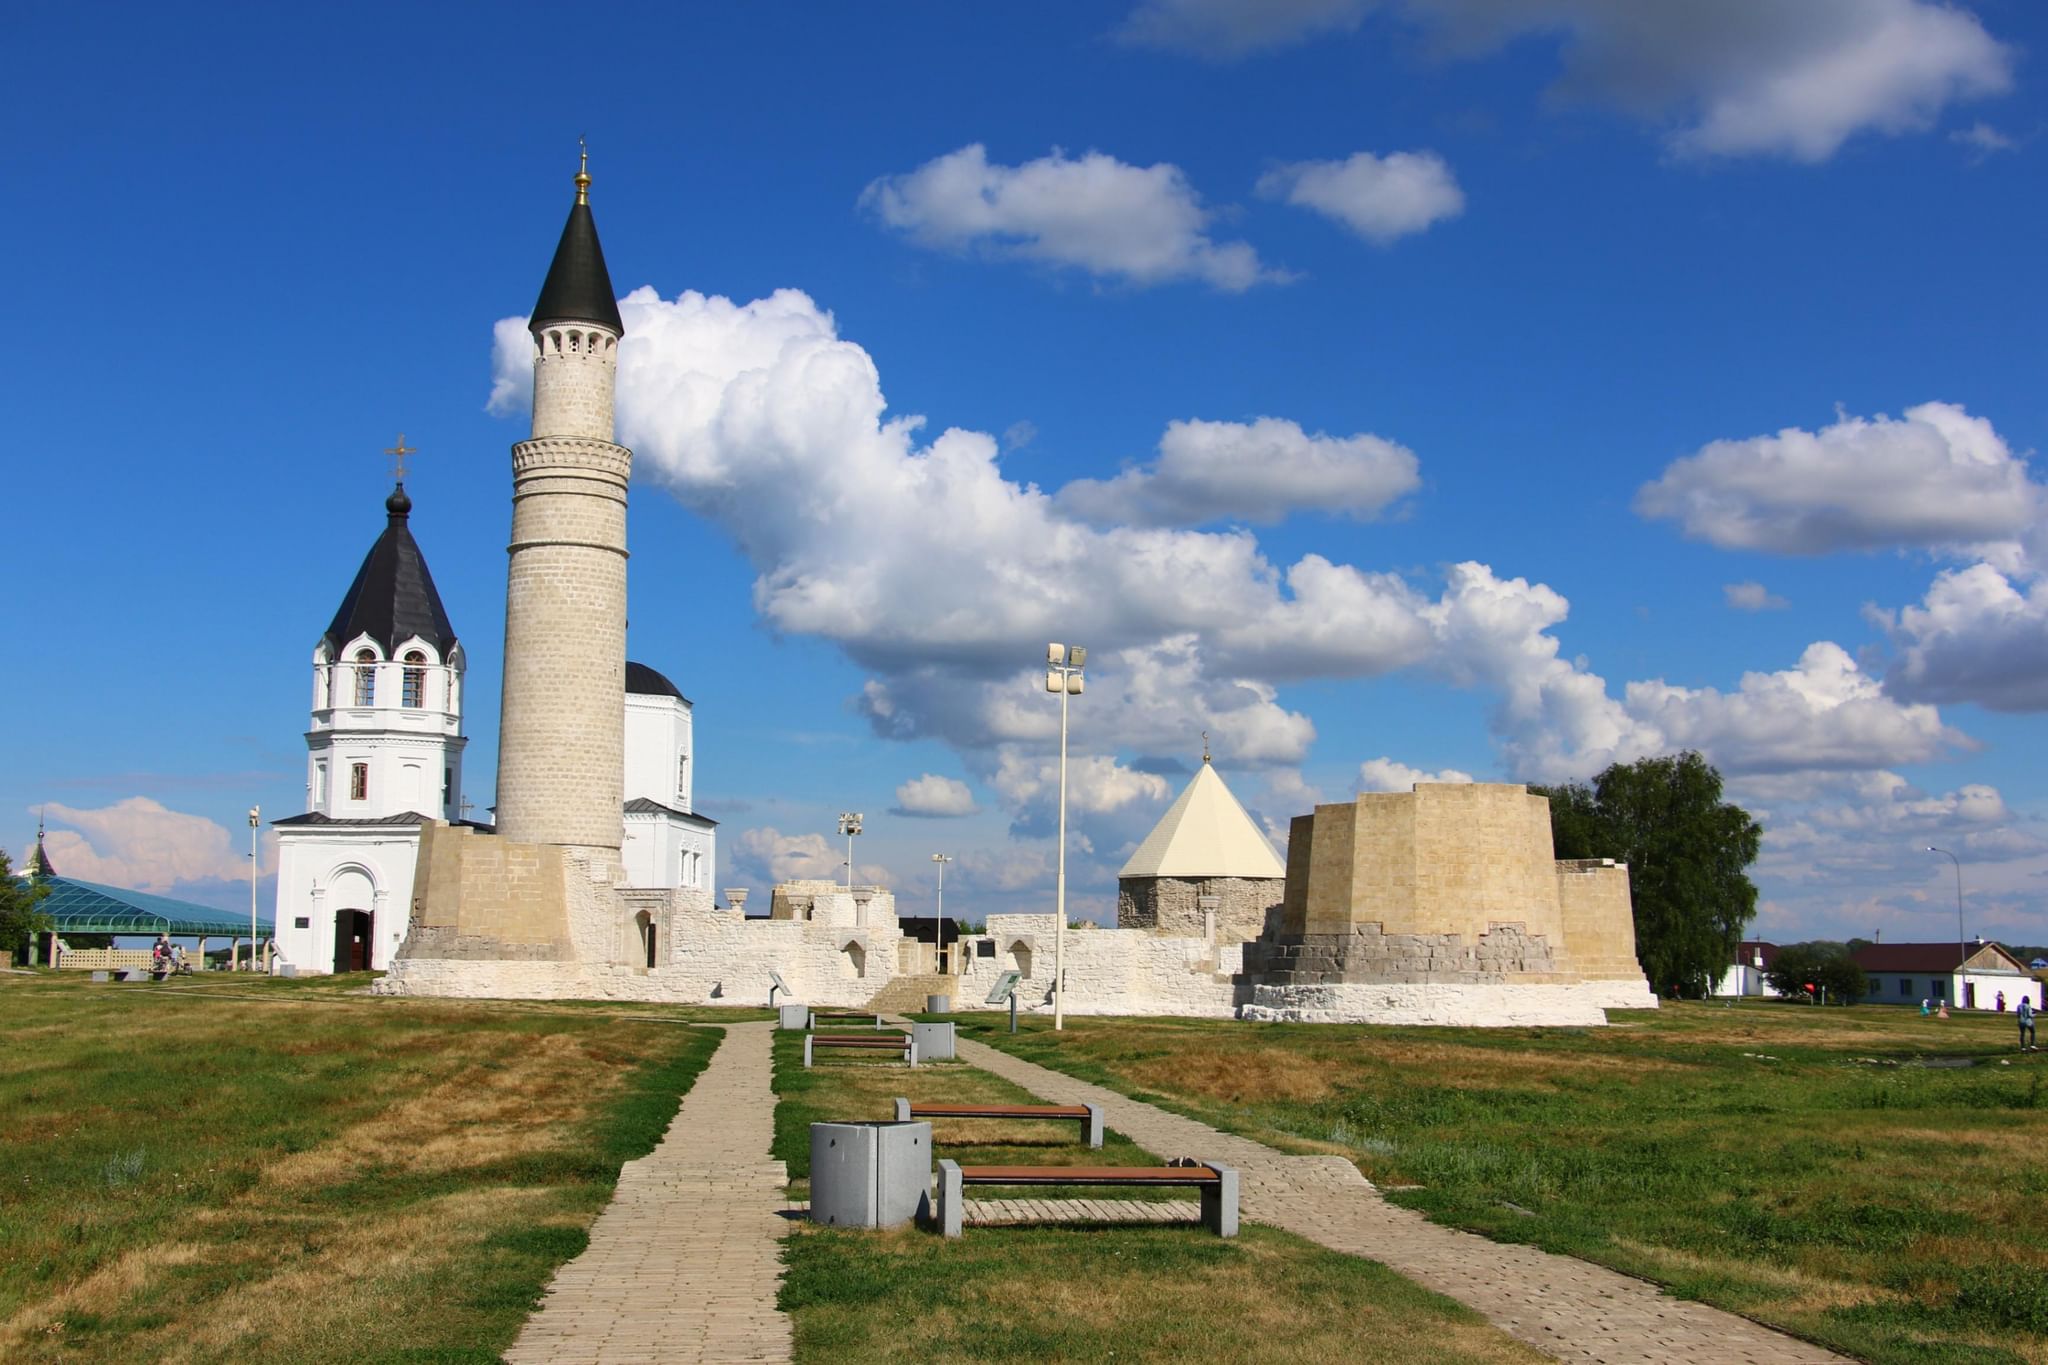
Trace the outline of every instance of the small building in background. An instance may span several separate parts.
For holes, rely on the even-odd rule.
[[[1284,899],[1286,869],[1262,833],[1219,776],[1206,753],[1194,777],[1119,872],[1117,927],[1199,938],[1210,942],[1243,943],[1261,936]]]
[[[1998,944],[1979,939],[1974,942],[1868,944],[1852,953],[1852,959],[1866,973],[1866,1003],[1916,1004],[1929,999],[1966,1009],[1994,1010],[2002,992],[2007,1010],[2014,1009],[2021,997],[2032,999],[2037,1007],[2048,1006],[2047,990],[2014,955]]]
[[[1765,978],[1774,965],[1778,950],[1778,945],[1761,941],[1744,941],[1738,945],[1734,961],[1725,971],[1714,988],[1713,994],[1718,997],[1767,997],[1782,998],[1783,994],[1770,986]]]

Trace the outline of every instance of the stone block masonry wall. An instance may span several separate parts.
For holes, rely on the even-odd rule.
[[[550,846],[516,843],[458,826],[434,823],[422,827],[413,885],[409,929],[391,969],[396,973],[408,959],[438,959],[471,962],[495,960],[560,961],[573,958],[564,850]]]
[[[1203,938],[1208,934],[1208,924],[1198,900],[1210,894],[1218,898],[1214,929],[1218,942],[1247,942],[1266,933],[1270,919],[1275,919],[1283,898],[1284,881],[1270,878],[1201,878],[1151,877],[1120,879],[1117,922],[1118,929],[1145,929],[1167,934]]]
[[[616,337],[600,329],[552,327],[537,337],[533,438],[513,447],[514,507],[508,578],[505,665],[497,797],[499,833],[514,842],[569,845],[599,859],[608,849],[615,860],[622,841],[626,553],[626,503],[632,453],[611,440]]]
[[[1520,924],[1495,924],[1472,940],[1456,933],[1428,934],[1386,933],[1376,924],[1357,925],[1347,934],[1317,934],[1262,941],[1245,946],[1246,971],[1260,984],[1317,985],[1352,983],[1493,985],[1510,981],[1549,984],[1576,979],[1558,970],[1548,941],[1528,934]]]
[[[1649,1007],[1655,1003],[1637,959],[1628,866],[1607,860],[1559,860],[1554,864],[1564,929],[1573,964],[1585,979],[1629,982],[1639,988]]]
[[[1146,1016],[1233,1017],[1244,991],[1237,979],[1243,965],[1241,944],[1210,945],[1198,937],[1168,936],[1145,930],[1088,928],[1067,931],[1065,948],[1069,1013]],[[971,957],[954,994],[955,1009],[1004,1009],[1008,1006],[985,1004],[986,997],[1003,971],[1029,969],[1018,990],[1019,1011],[1049,1013],[1052,1007],[1055,917],[1050,915],[990,915],[987,928],[998,949],[995,958]]]

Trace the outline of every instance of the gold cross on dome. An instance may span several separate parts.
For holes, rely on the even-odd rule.
[[[394,447],[385,449],[383,453],[393,459],[395,481],[402,482],[406,472],[405,461],[408,456],[418,453],[417,448],[407,447],[404,435],[401,431]]]

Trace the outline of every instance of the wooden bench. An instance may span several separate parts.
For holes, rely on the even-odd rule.
[[[907,1064],[914,1067],[918,1064],[918,1052],[915,1039],[908,1033],[849,1034],[814,1034],[806,1034],[804,1042],[804,1065],[807,1069],[813,1066],[815,1049],[825,1047],[858,1050],[880,1050],[900,1053]]]
[[[1090,1148],[1101,1148],[1103,1144],[1103,1125],[1099,1108],[1093,1104],[1070,1106],[1048,1105],[989,1105],[916,1103],[898,1096],[894,1101],[896,1121],[903,1122],[919,1119],[948,1118],[1075,1121],[1081,1124]]]
[[[836,1011],[814,1011],[809,1012],[808,1027],[812,1030],[817,1029],[822,1021],[842,1024],[872,1020],[873,1026],[878,1031],[884,1028],[883,1016],[879,1013]]]
[[[1195,1188],[1200,1192],[1202,1224],[1219,1235],[1228,1238],[1237,1234],[1239,1178],[1235,1169],[1213,1163],[1149,1168],[1031,1166],[962,1166],[948,1158],[940,1160],[937,1217],[944,1237],[960,1237],[964,1212],[964,1188],[968,1185],[1033,1186],[1124,1186],[1154,1188]]]

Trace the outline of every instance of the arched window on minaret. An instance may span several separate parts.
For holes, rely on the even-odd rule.
[[[375,675],[376,653],[368,647],[358,651],[355,657],[354,705],[360,707],[370,707],[375,705]]]
[[[402,703],[405,708],[418,709],[423,707],[426,685],[426,657],[420,650],[412,650],[404,655]]]

